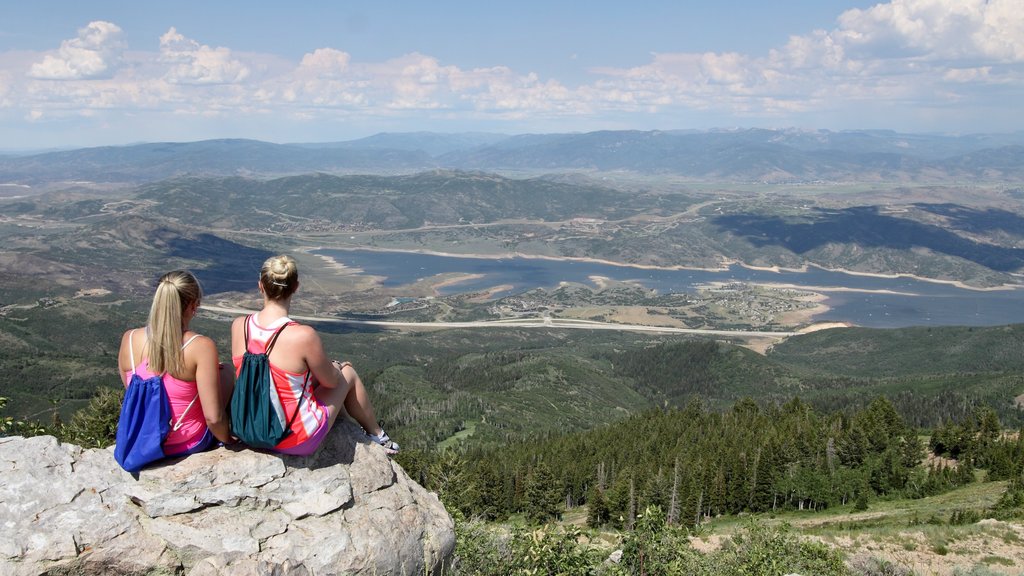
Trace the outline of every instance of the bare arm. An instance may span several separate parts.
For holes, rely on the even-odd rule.
[[[129,340],[133,335],[134,330],[128,330],[123,334],[118,357],[118,374],[124,386],[127,387],[129,382],[128,377],[126,374],[132,368],[132,360],[130,351]]]
[[[244,355],[246,347],[244,333],[244,327],[247,317],[243,315],[242,317],[238,317],[232,322],[231,331],[231,354],[232,358]]]
[[[220,376],[220,369],[216,347],[213,341],[206,337],[199,337],[185,350],[196,360],[196,379],[199,396],[207,426],[216,438],[226,444],[234,443],[230,431],[230,425],[226,410],[229,398],[222,398],[219,380]]]
[[[302,348],[305,352],[305,358],[307,365],[320,385],[330,388],[335,388],[345,382],[339,367],[329,359],[323,348],[322,342],[315,330],[311,327],[301,326]]]

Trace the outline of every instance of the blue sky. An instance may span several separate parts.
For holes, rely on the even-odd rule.
[[[8,3],[0,20],[0,150],[85,146],[232,137],[281,142],[339,141],[385,132],[411,131],[532,133],[626,129],[659,129],[747,127],[829,129],[884,128],[907,132],[998,132],[1024,130],[1024,0],[893,0],[881,3],[846,0],[737,1],[559,2],[378,1],[320,2],[203,1],[60,1]]]

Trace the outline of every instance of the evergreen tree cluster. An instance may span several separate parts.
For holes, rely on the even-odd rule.
[[[724,412],[713,411],[694,400],[682,409],[653,410],[598,429],[560,436],[550,435],[497,448],[476,448],[459,455],[449,450],[429,467],[413,460],[402,463],[422,471],[420,480],[440,491],[444,502],[469,517],[497,520],[519,513],[536,524],[558,517],[559,511],[587,504],[589,525],[633,529],[639,513],[651,506],[663,510],[668,525],[694,526],[714,516],[785,509],[817,510],[853,503],[864,508],[869,500],[881,496],[921,497],[939,493],[973,481],[975,465],[991,466],[998,479],[1020,474],[1024,441],[992,435],[989,430],[1002,430],[993,412],[986,412],[970,426],[982,426],[986,435],[969,458],[962,458],[954,464],[922,466],[925,444],[885,397],[878,397],[863,409],[852,414],[822,414],[800,399],[763,407],[746,398]]]
[[[948,421],[934,430],[929,442],[929,447],[935,455],[956,459],[960,466],[987,469],[989,480],[1011,480],[1020,474],[1024,463],[1024,438],[1019,434],[1009,434],[1004,431],[999,418],[995,411],[987,407],[978,407],[970,417],[961,422]]]

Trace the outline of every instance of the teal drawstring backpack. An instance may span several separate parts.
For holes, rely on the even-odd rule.
[[[271,337],[264,353],[251,353],[248,349],[250,315],[244,322],[245,351],[230,402],[230,415],[232,434],[248,446],[256,448],[272,449],[291,433],[291,426],[299,411],[299,404],[290,419],[286,420],[285,412],[271,375],[268,357],[280,334],[289,324],[282,325]],[[308,374],[298,403],[304,395],[309,378]]]

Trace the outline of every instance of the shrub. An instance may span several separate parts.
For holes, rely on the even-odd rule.
[[[598,559],[579,542],[581,534],[577,528],[558,529],[548,526],[538,529],[529,530],[516,526],[506,535],[479,521],[467,521],[458,509],[452,513],[456,529],[456,549],[453,564],[445,573],[451,576],[519,576],[536,575],[585,576],[591,575]]]
[[[21,436],[26,437],[42,435],[50,433],[49,429],[40,423],[16,418],[8,416],[0,416],[0,437],[5,436]],[[0,396],[0,412],[6,407],[8,399]]]
[[[506,543],[495,531],[489,530],[483,522],[467,520],[459,510],[455,509],[451,513],[455,522],[456,546],[453,563],[446,573],[452,576],[471,575],[497,575],[507,556]]]
[[[973,524],[978,522],[981,518],[981,513],[976,510],[964,509],[957,509],[953,511],[949,520],[949,524],[955,526]]]
[[[711,566],[707,557],[691,548],[688,538],[689,532],[684,528],[666,525],[666,516],[658,506],[647,507],[637,519],[634,529],[626,535],[622,543],[621,572],[632,575],[645,576],[649,575],[680,576],[695,574],[706,574]]]
[[[978,564],[967,570],[960,568],[955,569],[952,576],[1001,576],[1004,572],[993,570],[981,564]]]
[[[734,574],[740,576],[777,576],[793,573],[821,576],[844,576],[849,574],[839,553],[820,542],[803,541],[793,535],[789,526],[771,527],[751,521],[740,534],[734,536],[732,547],[719,553],[715,563],[723,574]]]
[[[520,528],[513,529],[510,545],[511,556],[509,565],[511,569],[510,574],[525,575],[541,574],[564,576],[588,576],[593,573],[594,557],[578,542],[581,535],[579,528],[570,527],[563,530],[546,526],[541,529],[527,530]]]
[[[101,388],[85,407],[74,413],[69,423],[58,428],[54,433],[60,441],[78,445],[87,448],[102,448],[112,445],[115,441],[121,403],[124,395],[124,389]]]
[[[854,558],[851,562],[850,571],[857,576],[914,576],[914,572],[910,568],[903,567],[888,561],[872,557],[860,556]]]

